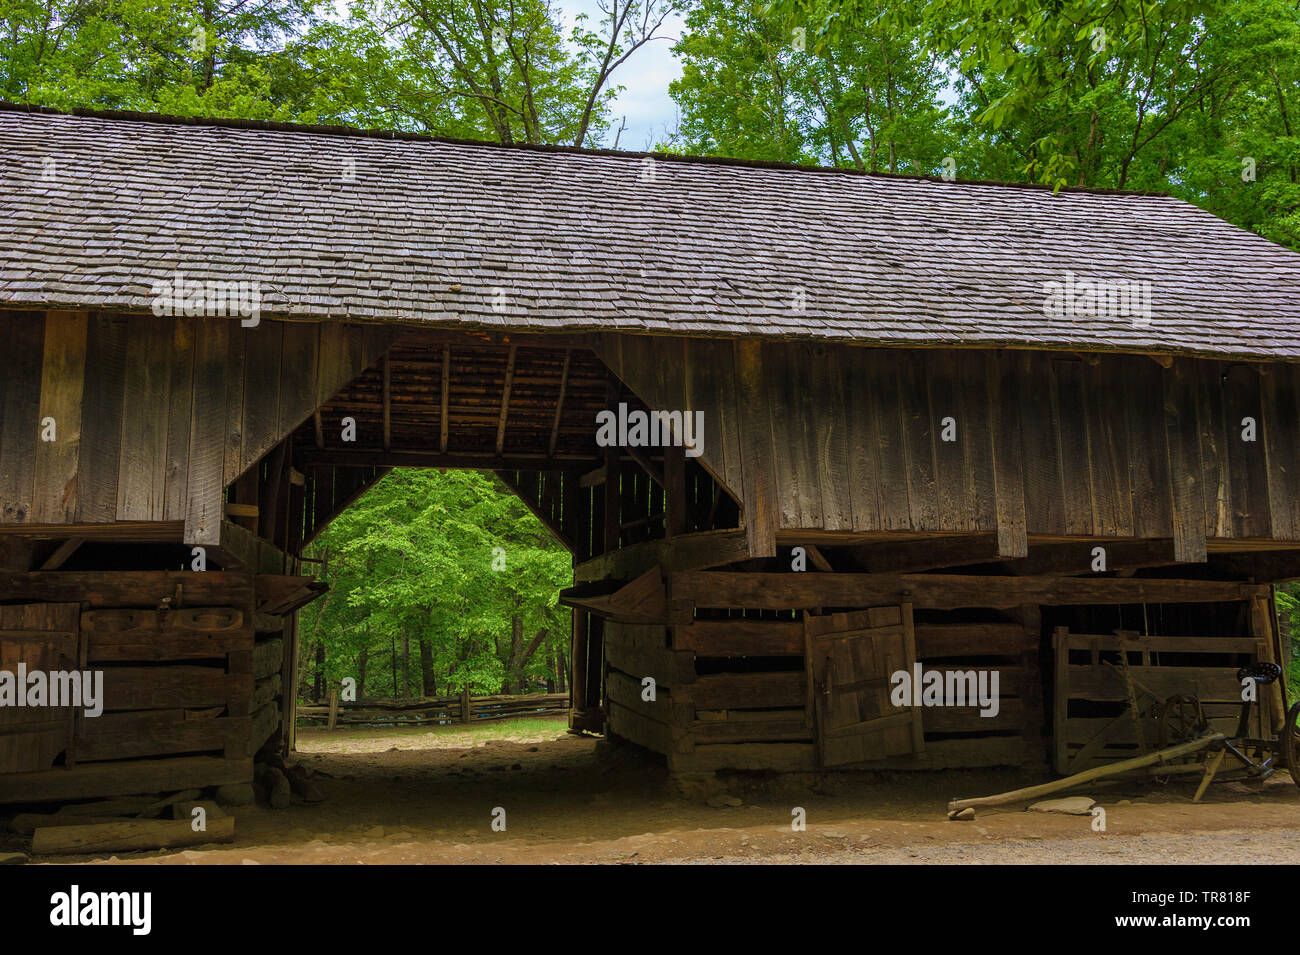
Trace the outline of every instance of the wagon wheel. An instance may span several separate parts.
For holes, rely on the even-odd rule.
[[[1164,748],[1193,740],[1204,733],[1208,725],[1198,697],[1189,695],[1177,695],[1166,698],[1161,708],[1159,733],[1160,747]]]
[[[1279,758],[1283,766],[1287,768],[1297,786],[1300,786],[1300,701],[1292,706],[1288,712],[1279,736],[1280,751]]]

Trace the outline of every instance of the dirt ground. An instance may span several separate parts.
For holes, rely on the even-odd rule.
[[[315,770],[330,799],[277,811],[259,806],[235,809],[237,841],[232,845],[162,853],[131,854],[98,861],[182,864],[478,863],[482,864],[647,863],[1030,863],[1291,863],[1300,849],[1300,791],[1284,771],[1254,789],[1237,783],[1214,784],[1202,804],[1192,804],[1193,782],[1098,787],[1085,791],[1105,809],[1106,832],[1093,832],[1090,817],[1026,813],[1021,806],[980,812],[973,822],[949,822],[944,807],[950,797],[989,794],[1045,780],[1009,772],[914,773],[793,777],[731,776],[709,806],[702,794],[684,799],[662,765],[636,750],[566,733],[562,717],[551,723],[534,720],[515,731],[503,724],[496,740],[450,728],[427,730],[299,730],[297,758]],[[792,810],[806,810],[807,831],[791,830]],[[491,828],[496,809],[504,809],[506,831]],[[740,805],[720,805],[725,794]]]

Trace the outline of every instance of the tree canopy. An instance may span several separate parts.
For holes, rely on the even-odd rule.
[[[468,685],[477,694],[565,685],[563,662],[569,643],[568,611],[558,604],[558,591],[572,582],[571,555],[502,483],[478,472],[399,469],[389,473],[341,515],[309,546],[306,556],[319,562],[317,575],[331,586],[327,595],[304,609],[300,619],[304,689],[319,680],[335,686],[346,676],[357,680],[359,696],[449,695]]]

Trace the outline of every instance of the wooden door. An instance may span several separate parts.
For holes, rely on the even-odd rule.
[[[911,676],[916,658],[911,603],[848,613],[804,616],[806,667],[809,678],[810,717],[815,721],[821,765],[831,767],[924,752],[920,706],[899,708],[890,703],[891,676],[900,670]]]
[[[19,663],[25,663],[27,672],[79,669],[79,632],[80,606],[74,603],[37,603],[33,604],[0,606],[0,668],[17,676]],[[49,769],[71,743],[75,710],[71,707],[21,707],[0,705],[0,772],[25,772]],[[24,693],[26,688],[18,685],[17,692]]]

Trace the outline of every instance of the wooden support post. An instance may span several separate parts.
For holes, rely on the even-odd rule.
[[[517,345],[510,345],[505,372],[503,390],[499,415],[496,443],[496,454],[501,455],[504,451],[505,433],[507,422],[517,354]]]
[[[587,678],[586,669],[589,615],[586,611],[580,608],[573,608],[571,612],[572,625],[571,648],[570,711],[570,727],[574,729],[574,713],[585,708]]]
[[[382,359],[382,412],[383,446],[385,451],[391,451],[391,362],[389,356],[386,352]]]
[[[462,687],[460,698],[461,714],[461,723],[472,723],[472,704],[468,686],[467,684]]]
[[[684,534],[688,529],[688,510],[689,502],[687,498],[684,448],[676,445],[669,445],[664,448],[663,485],[665,493],[665,505],[666,513],[665,536],[670,538]]]
[[[337,728],[337,724],[339,709],[339,688],[331,685],[328,695],[328,705],[329,707],[327,729],[329,731],[333,731]]]
[[[47,571],[59,569],[85,541],[85,538],[72,538],[63,542],[45,562],[41,565],[40,570]],[[26,570],[26,566],[21,569]]]
[[[602,553],[606,553],[617,549],[620,545],[621,495],[622,476],[619,449],[613,445],[605,449],[605,459],[606,479],[604,483],[604,499],[605,505],[603,543]],[[621,388],[618,381],[611,374],[607,386],[606,408],[615,408]]]
[[[562,418],[563,407],[566,395],[568,378],[570,366],[572,349],[566,348],[561,374],[560,386],[556,406],[548,449],[549,455],[554,455],[557,447],[559,431]]]
[[[776,557],[776,528],[779,519],[775,470],[775,449],[768,395],[768,383],[763,374],[762,343],[753,339],[734,342],[734,356],[738,390],[744,523],[751,557]]]
[[[1068,629],[1064,627],[1056,627],[1053,633],[1053,664],[1054,680],[1052,689],[1053,695],[1053,719],[1052,730],[1053,738],[1054,768],[1059,773],[1067,772],[1068,763],[1068,736],[1066,730],[1068,719],[1068,687],[1067,683],[1068,651]]]
[[[451,350],[450,345],[444,345],[442,355],[442,370],[440,384],[440,452],[445,454],[448,450],[449,436],[449,425],[448,418],[449,412],[450,368]]]

